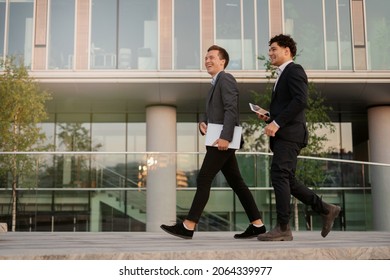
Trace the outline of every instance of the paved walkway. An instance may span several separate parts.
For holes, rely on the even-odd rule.
[[[196,232],[192,240],[184,240],[169,235],[162,231],[157,233],[145,232],[102,232],[96,233],[82,232],[56,232],[52,233],[46,232],[12,232],[0,233],[0,259],[5,260],[139,260],[230,260],[247,260],[353,260],[390,259],[390,232],[356,232],[332,231],[325,239],[320,236],[320,232],[313,232],[307,231],[293,232],[294,240],[290,242],[261,242],[256,239],[242,240],[233,239],[234,232]]]

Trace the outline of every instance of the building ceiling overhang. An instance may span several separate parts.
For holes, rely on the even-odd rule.
[[[48,104],[49,112],[67,113],[90,112],[102,113],[113,112],[125,112],[144,113],[146,106],[161,105],[171,105],[177,108],[178,113],[195,113],[204,111],[204,100],[210,86],[210,77],[206,71],[156,71],[146,72],[133,71],[44,71],[40,72],[34,71],[30,73],[40,84],[42,89],[51,92],[53,99]],[[309,81],[314,83],[317,89],[325,99],[327,104],[331,106],[335,111],[352,112],[365,112],[370,106],[390,105],[390,71],[364,71],[360,72],[344,71],[307,71]],[[274,82],[266,77],[269,73],[262,71],[228,71],[236,77],[240,92],[240,112],[249,112],[248,102],[253,102],[253,92],[262,93],[269,82]]]

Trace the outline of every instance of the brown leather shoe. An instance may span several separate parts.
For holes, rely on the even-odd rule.
[[[260,241],[292,241],[293,239],[292,233],[289,225],[286,226],[285,230],[282,230],[279,224],[277,224],[272,230],[263,234],[258,235],[257,239]]]
[[[324,202],[323,201],[323,205],[326,210],[327,210],[328,214],[321,214],[323,222],[322,230],[321,232],[321,236],[325,238],[331,230],[333,226],[334,222],[334,221],[339,214],[341,210],[341,207],[332,204],[328,204]]]

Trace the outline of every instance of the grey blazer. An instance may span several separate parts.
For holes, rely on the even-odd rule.
[[[239,92],[236,80],[231,74],[221,71],[218,75],[214,86],[210,90],[206,99],[206,112],[200,121],[202,122],[209,123],[223,124],[223,128],[221,133],[220,138],[231,142],[233,137],[234,127],[239,124]]]

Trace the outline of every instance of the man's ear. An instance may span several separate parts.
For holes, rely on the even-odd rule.
[[[290,56],[291,56],[291,51],[289,47],[285,47],[285,55]]]

